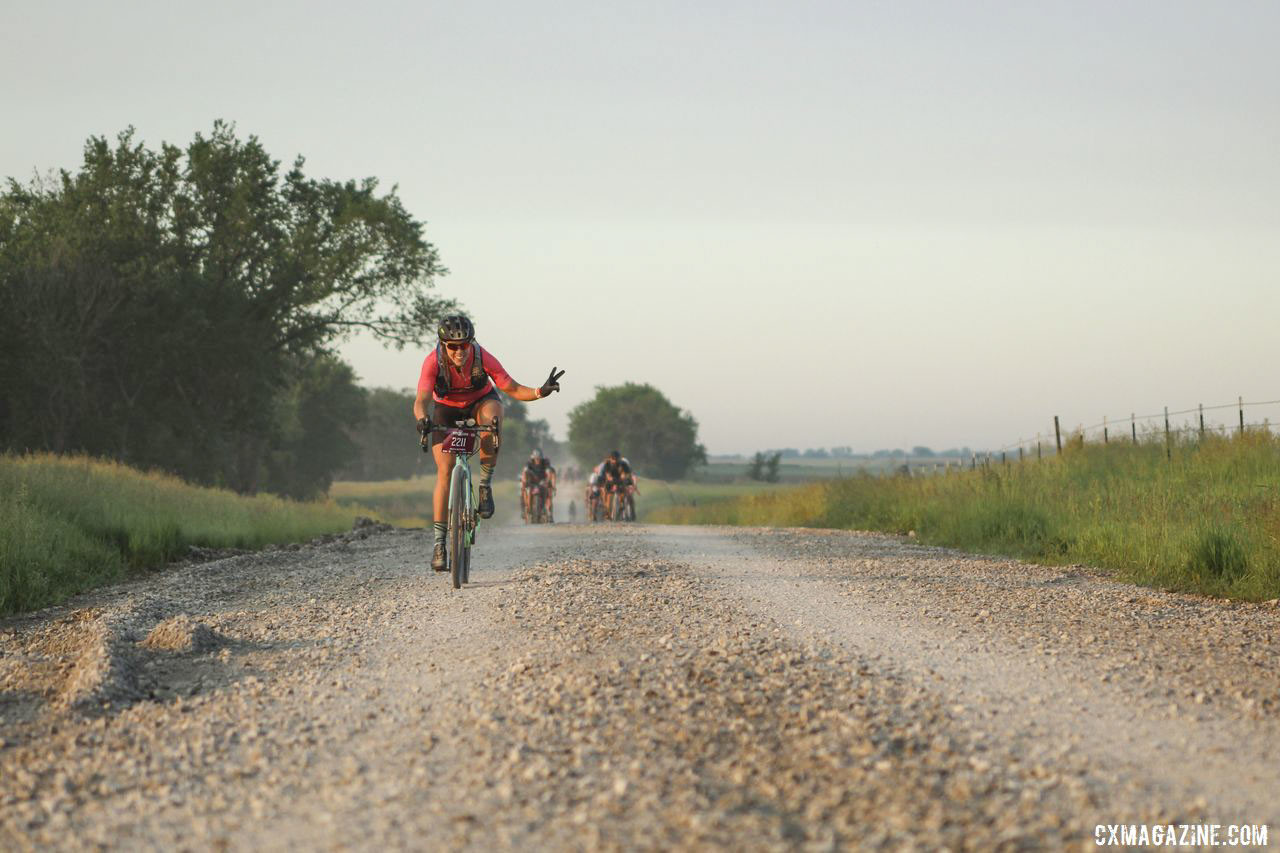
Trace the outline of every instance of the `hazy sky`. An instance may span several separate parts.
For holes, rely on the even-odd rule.
[[[645,2],[335,3],[9,3],[0,14],[0,176],[77,165],[84,138],[135,125],[143,140],[182,143],[224,117],[285,162],[301,152],[315,177],[377,177],[399,191],[452,272],[439,285],[473,311],[480,338],[524,384],[539,384],[553,364],[566,369],[562,394],[532,406],[563,438],[568,410],[606,383],[651,382],[695,415],[711,452],[751,451],[768,446],[992,447],[1050,429],[1054,413],[1071,425],[1201,403],[1280,398],[1280,295],[1280,3]],[[343,350],[369,385],[409,387],[423,357],[355,341]]]

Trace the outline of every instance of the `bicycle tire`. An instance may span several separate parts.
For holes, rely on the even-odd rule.
[[[455,471],[451,481],[449,497],[448,558],[452,584],[456,590],[461,587],[464,568],[466,533],[464,521],[466,508],[466,490],[465,475],[460,471]]]

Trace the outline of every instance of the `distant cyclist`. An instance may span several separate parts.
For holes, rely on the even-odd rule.
[[[535,507],[531,503],[531,486],[542,485],[545,490],[542,494],[548,521],[553,521],[553,498],[556,487],[556,473],[554,468],[539,449],[534,448],[522,472],[521,484],[523,499],[524,518],[533,519]]]
[[[464,314],[454,314],[441,319],[438,328],[438,346],[424,360],[418,383],[414,411],[420,433],[426,434],[431,424],[452,426],[459,420],[474,418],[477,424],[490,424],[500,427],[502,407],[495,387],[517,400],[527,402],[542,398],[560,389],[558,381],[564,372],[553,368],[546,382],[536,389],[517,383],[494,356],[475,342],[474,325]],[[434,432],[429,440],[437,469],[433,506],[434,548],[431,568],[441,572],[447,569],[446,550],[448,487],[455,457],[442,451],[443,433]],[[487,433],[482,438],[479,452],[481,467],[477,493],[479,515],[484,518],[492,517],[494,509],[491,482],[499,451],[498,433]]]
[[[596,507],[603,501],[602,482],[600,471],[601,465],[597,465],[591,471],[587,479],[586,490],[584,498],[584,505],[588,519],[593,522],[596,520]]]
[[[605,458],[599,467],[601,483],[606,496],[606,514],[612,516],[614,496],[617,495],[624,500],[629,487],[633,485],[633,475],[629,461],[622,457],[619,450],[613,450]]]

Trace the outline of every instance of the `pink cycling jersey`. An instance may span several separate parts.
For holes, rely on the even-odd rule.
[[[482,389],[470,390],[472,364],[478,347],[473,345],[460,371],[446,360],[445,368],[448,372],[448,384],[451,390],[442,398],[434,391],[438,369],[437,351],[433,349],[424,361],[418,384],[418,392],[431,390],[433,400],[440,404],[458,408],[464,407],[493,391],[495,379],[499,388],[508,388],[515,384],[511,376],[491,353],[481,347],[482,358],[481,365],[490,380]]]

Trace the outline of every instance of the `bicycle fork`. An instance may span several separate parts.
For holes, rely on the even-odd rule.
[[[457,459],[451,474],[449,494],[454,494],[455,478],[462,478],[464,482],[464,488],[462,492],[464,496],[464,504],[462,513],[464,542],[466,547],[470,547],[474,541],[474,524],[473,513],[474,497],[472,493],[472,483],[468,464],[462,459]],[[448,516],[452,519],[452,511]]]

